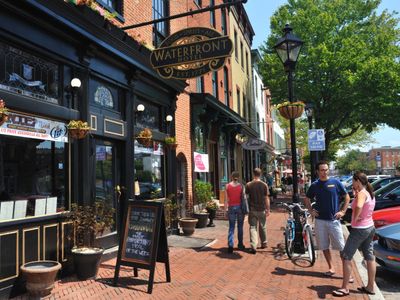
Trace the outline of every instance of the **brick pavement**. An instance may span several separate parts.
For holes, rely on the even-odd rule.
[[[73,277],[64,278],[58,281],[51,296],[45,299],[147,299],[280,299],[332,299],[331,291],[341,285],[341,264],[339,254],[334,252],[335,267],[338,275],[331,278],[324,277],[322,273],[328,270],[322,254],[317,250],[317,261],[313,267],[298,266],[292,263],[276,246],[283,243],[282,227],[285,221],[286,213],[274,207],[268,221],[268,249],[260,249],[255,255],[235,249],[233,254],[227,254],[227,221],[216,221],[217,226],[213,228],[197,229],[193,237],[214,238],[215,242],[200,250],[170,247],[171,283],[165,282],[164,264],[157,264],[152,295],[147,294],[147,280],[149,272],[145,270],[140,270],[138,279],[133,277],[132,269],[124,266],[121,267],[119,286],[114,288],[111,284],[114,274],[115,258],[102,263],[97,280],[80,281]],[[351,295],[346,299],[368,299],[367,295],[359,293],[356,288],[362,284],[359,274],[353,265],[354,271],[355,283],[350,285]],[[245,222],[245,245],[249,246],[249,235],[247,222]],[[28,299],[26,294],[15,299]]]

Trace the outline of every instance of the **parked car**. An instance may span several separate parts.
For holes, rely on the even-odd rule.
[[[374,211],[372,215],[374,222],[375,228],[377,228],[391,224],[400,222],[400,206],[396,206],[398,207],[392,207]]]
[[[374,243],[374,252],[376,259],[377,263],[386,269],[400,274],[400,223],[397,223],[385,226],[384,226],[376,230],[376,235],[378,239]]]
[[[373,182],[379,179],[386,178],[390,177],[390,175],[384,174],[381,174],[377,175],[367,175],[368,182],[372,183]]]
[[[388,184],[394,181],[399,180],[400,180],[400,176],[394,176],[390,177],[382,178],[378,179],[372,183],[371,184],[375,191]]]
[[[390,207],[400,206],[400,180],[391,183],[375,191],[375,198],[376,202],[375,206],[375,210],[378,210]],[[345,215],[343,218],[344,221],[349,222],[351,221],[351,217],[352,213],[351,203],[350,203]]]

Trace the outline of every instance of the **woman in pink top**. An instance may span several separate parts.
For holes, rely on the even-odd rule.
[[[245,250],[245,247],[243,243],[243,231],[244,215],[241,209],[241,196],[243,192],[243,185],[239,181],[239,172],[234,171],[236,172],[232,172],[231,177],[232,180],[226,185],[225,192],[225,203],[224,207],[228,212],[229,227],[228,236],[228,252],[233,253],[235,224],[237,220],[238,234],[238,248],[241,250]]]
[[[352,229],[341,254],[343,258],[343,277],[342,288],[334,291],[332,295],[340,297],[349,295],[348,283],[351,271],[351,261],[357,249],[361,250],[367,263],[368,277],[368,285],[357,288],[361,292],[372,295],[374,294],[374,286],[376,270],[375,259],[373,252],[373,246],[372,241],[375,233],[375,229],[372,217],[375,205],[375,200],[372,186],[368,181],[366,175],[361,172],[356,172],[353,176],[353,187],[355,198],[352,203],[352,210],[353,210],[351,223]]]

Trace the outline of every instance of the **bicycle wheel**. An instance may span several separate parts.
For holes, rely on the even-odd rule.
[[[285,247],[286,253],[289,258],[289,259],[293,259],[292,258],[294,251],[294,245],[293,243],[294,239],[292,229],[288,227],[286,227],[285,230]]]
[[[304,244],[304,246],[306,250],[306,254],[308,255],[311,266],[313,266],[315,262],[316,259],[315,250],[314,244],[312,236],[312,231],[310,225],[306,226],[303,238]]]

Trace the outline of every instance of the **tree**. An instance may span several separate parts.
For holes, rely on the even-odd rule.
[[[374,170],[376,166],[374,161],[368,159],[367,154],[358,150],[352,150],[348,152],[343,156],[338,158],[336,167],[340,170],[342,174],[346,174],[351,173],[355,171],[362,171],[368,173]]]
[[[323,157],[327,158],[330,147],[339,144],[345,139],[362,130],[369,133],[380,124],[386,124],[395,128],[400,128],[400,119],[397,115],[400,108],[399,94],[400,78],[400,31],[398,27],[399,21],[394,14],[387,11],[378,14],[376,10],[381,0],[288,0],[288,4],[280,7],[271,18],[271,34],[262,48],[264,58],[259,67],[265,84],[270,88],[273,97],[272,103],[281,103],[287,96],[287,78],[282,65],[272,47],[282,35],[282,29],[287,22],[294,28],[294,33],[305,42],[300,54],[294,76],[294,89],[298,99],[313,103],[316,128],[325,128],[326,150]]]

